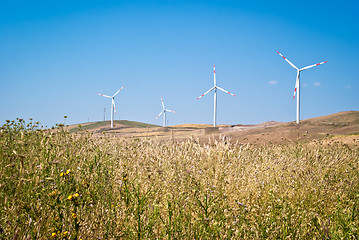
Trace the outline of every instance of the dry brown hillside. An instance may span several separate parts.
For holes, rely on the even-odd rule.
[[[238,140],[244,142],[259,144],[272,143],[284,143],[302,141],[309,141],[315,139],[321,139],[328,138],[342,141],[345,139],[349,138],[351,142],[356,142],[352,139],[358,139],[359,131],[359,111],[349,111],[347,112],[341,112],[325,116],[307,119],[302,121],[298,125],[294,122],[285,123],[269,122],[265,124],[253,125],[246,130],[236,131],[236,128],[241,128],[241,126],[235,126],[230,128],[222,129],[222,134],[235,140]]]
[[[116,122],[114,129],[109,128],[109,122],[102,122],[86,124],[81,127],[87,130],[94,132],[96,136],[148,138],[161,139],[169,139],[180,140],[192,138],[201,142],[207,142],[211,139],[221,139],[226,138],[245,143],[260,144],[301,142],[305,142],[322,139],[330,142],[338,141],[350,144],[359,142],[359,111],[347,111],[319,117],[302,120],[299,125],[294,122],[284,123],[271,121],[254,125],[221,125],[217,128],[214,128],[209,125],[203,124],[185,124],[172,126],[164,128],[159,126],[127,121]],[[70,126],[72,132],[76,132],[76,127]]]

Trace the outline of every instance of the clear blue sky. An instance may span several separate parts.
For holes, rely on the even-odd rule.
[[[350,110],[359,110],[358,80],[359,72],[359,1],[228,1],[224,0],[110,1],[95,0],[21,1],[0,1],[0,81],[1,85],[0,106],[0,124],[4,123],[6,119],[27,118],[31,117],[47,126],[63,123],[63,116],[68,115],[68,124],[102,120],[104,107],[110,119],[110,100],[96,95],[97,92],[108,95],[114,94],[121,86],[125,86],[115,100],[118,111],[116,118],[162,125],[162,119],[154,120],[162,108],[159,97],[163,96],[167,108],[174,110],[176,114],[168,114],[169,125],[188,123],[212,123],[213,107],[213,94],[209,94],[199,100],[195,99],[214,85],[212,65],[216,64],[217,84],[223,88],[238,95],[234,97],[222,92],[218,93],[218,124],[247,124],[268,121],[295,121],[296,103],[292,98],[295,83],[296,71],[275,52],[280,52],[300,68],[326,60],[326,64],[304,71],[301,75],[301,119]]]

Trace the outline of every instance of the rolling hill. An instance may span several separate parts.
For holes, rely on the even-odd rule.
[[[114,127],[112,130],[110,127],[110,121],[103,121],[78,124],[68,126],[67,129],[68,130],[72,133],[78,132],[80,129],[87,130],[94,132],[115,131],[126,128],[147,128],[160,127],[157,125],[155,125],[138,122],[134,121],[122,120],[114,120]]]
[[[186,124],[176,125],[164,128],[156,125],[124,120],[114,122],[114,128],[110,129],[110,121],[81,124],[81,128],[92,132],[96,135],[107,136],[144,138],[171,139],[181,140],[183,139],[194,138],[201,142],[208,142],[210,138],[213,139],[229,138],[235,141],[239,141],[244,143],[259,144],[282,143],[288,143],[301,141],[305,142],[322,139],[328,139],[328,141],[339,141],[349,143],[355,143],[359,142],[359,111],[346,111],[324,116],[302,120],[300,124],[293,122],[284,123],[271,121],[253,125],[220,125],[216,129],[206,124]],[[67,127],[71,133],[75,133],[79,131],[78,125],[73,125]]]

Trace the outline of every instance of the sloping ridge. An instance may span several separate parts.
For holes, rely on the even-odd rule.
[[[341,112],[324,116],[303,120],[302,124],[304,125],[321,127],[322,128],[328,128],[328,133],[333,134],[340,135],[359,134],[359,111],[348,111],[344,112]]]
[[[262,124],[254,125],[250,128],[241,131],[225,132],[225,135],[232,137],[234,139],[241,140],[245,142],[256,143],[264,143],[275,142],[280,143],[298,141],[309,141],[315,139],[320,139],[333,136],[354,135],[359,135],[359,111],[348,111],[302,120],[299,125],[294,122],[283,123],[269,127],[259,127]]]
[[[304,123],[318,123],[337,124],[337,125],[344,124],[348,125],[353,124],[359,124],[359,111],[342,111],[344,112],[340,112],[328,115],[312,118],[307,119],[302,121]]]

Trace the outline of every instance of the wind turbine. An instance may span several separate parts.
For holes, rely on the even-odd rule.
[[[110,96],[105,95],[98,93],[97,93],[98,95],[112,99],[111,108],[111,128],[113,128],[113,115],[116,114],[116,111],[114,99],[117,94],[122,90],[124,86],[122,86],[112,97]]]
[[[163,109],[160,113],[155,119],[155,120],[162,114],[164,114],[163,123],[163,127],[166,127],[166,112],[169,112],[176,113],[173,111],[165,108],[162,96],[161,99]]]
[[[214,90],[214,119],[213,126],[216,127],[216,117],[217,101],[217,89],[218,89],[233,96],[235,96],[235,95],[227,91],[216,85],[215,67],[215,66],[216,65],[213,65],[214,79],[214,86],[206,92],[197,98],[198,99],[199,99],[211,91]]]
[[[296,123],[299,124],[300,120],[300,72],[307,69],[323,64],[327,62],[327,61],[322,62],[304,67],[300,69],[298,68],[286,58],[279,52],[277,51],[278,54],[294,68],[297,70],[297,74],[293,99],[294,100],[297,91],[297,108]]]

